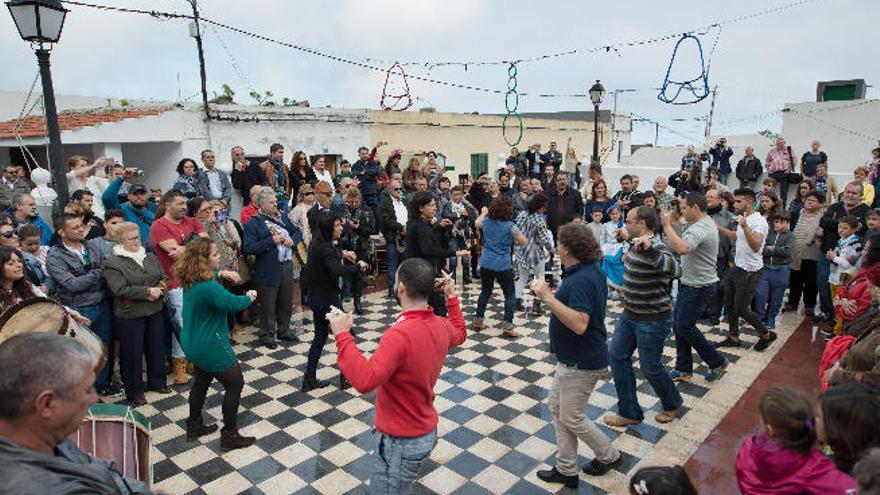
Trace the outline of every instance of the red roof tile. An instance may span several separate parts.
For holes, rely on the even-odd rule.
[[[158,115],[171,109],[169,108],[160,108],[156,109],[145,109],[117,110],[93,112],[79,112],[63,113],[58,116],[59,124],[62,132],[72,130],[129,119]],[[22,121],[19,134],[22,138],[35,137],[41,137],[47,134],[45,122],[43,117],[28,117]],[[0,123],[0,139],[16,137],[13,132],[18,120],[11,120]]]

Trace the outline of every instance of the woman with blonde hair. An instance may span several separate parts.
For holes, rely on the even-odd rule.
[[[303,241],[307,247],[311,243],[312,234],[309,228],[307,212],[315,205],[316,199],[314,188],[309,184],[303,184],[300,188],[295,200],[295,205],[291,210],[288,216],[292,223],[300,229],[303,233]]]
[[[223,425],[220,446],[224,450],[242,448],[255,444],[255,437],[244,437],[238,432],[237,417],[244,380],[237,356],[227,337],[227,314],[245,310],[256,298],[256,291],[251,290],[244,296],[237,296],[229,292],[214,278],[220,267],[220,260],[216,243],[209,238],[198,237],[188,242],[183,252],[174,263],[175,276],[183,291],[183,328],[181,332],[180,343],[189,361],[194,364],[194,380],[189,396],[189,416],[187,420],[187,439],[194,439],[216,431],[217,425],[204,425],[202,413],[207,392],[213,380],[217,379],[225,389],[222,405]]]
[[[858,166],[853,172],[854,180],[861,183],[863,186],[863,194],[862,199],[864,203],[870,207],[873,205],[875,193],[874,186],[867,180],[868,174],[868,169],[863,166]]]
[[[407,194],[411,194],[416,191],[416,182],[419,177],[423,177],[419,159],[413,156],[408,163],[407,169],[402,172],[402,178],[404,190]]]
[[[146,251],[141,243],[139,226],[131,222],[124,222],[113,227],[110,233],[115,243],[113,253],[104,266],[104,278],[113,297],[113,319],[115,333],[120,342],[120,372],[125,389],[126,399],[134,406],[145,405],[143,374],[143,361],[147,366],[147,389],[163,394],[172,392],[166,384],[165,364],[164,297],[167,287],[165,273],[155,255]]]

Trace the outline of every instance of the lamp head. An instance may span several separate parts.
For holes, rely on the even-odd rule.
[[[55,43],[59,40],[68,9],[64,8],[59,0],[11,0],[5,3],[12,16],[21,37],[26,41],[38,43]]]
[[[596,80],[596,82],[589,90],[590,98],[592,103],[596,106],[600,105],[603,101],[605,90],[599,80]]]

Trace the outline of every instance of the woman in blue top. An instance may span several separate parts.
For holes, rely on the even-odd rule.
[[[474,332],[487,328],[483,321],[486,307],[496,279],[501,287],[505,298],[502,328],[504,335],[510,337],[518,337],[513,328],[513,319],[516,302],[511,253],[514,241],[521,246],[525,246],[528,241],[513,222],[514,208],[512,200],[506,196],[500,196],[492,200],[488,209],[484,207],[481,215],[476,222],[476,227],[482,230],[483,252],[480,258],[481,291],[479,296],[475,320],[472,325]]]
[[[197,180],[199,170],[194,160],[190,158],[183,158],[179,163],[176,169],[179,175],[177,180],[172,188],[183,192],[187,199],[192,199],[199,194]]]
[[[606,182],[602,179],[595,180],[591,187],[591,193],[584,203],[584,217],[587,223],[592,222],[592,212],[594,208],[601,208],[603,212],[603,222],[608,221],[608,209],[614,204],[609,195]]]
[[[202,412],[207,393],[212,381],[216,378],[225,389],[222,406],[223,424],[220,445],[222,449],[234,449],[247,447],[255,443],[255,438],[240,436],[237,426],[237,414],[244,382],[242,371],[228,338],[227,315],[244,310],[256,299],[256,291],[251,290],[244,296],[238,296],[228,292],[214,277],[221,266],[216,244],[210,238],[196,238],[186,243],[183,253],[174,264],[175,276],[183,290],[183,325],[180,341],[188,360],[194,364],[194,381],[189,396],[189,417],[187,421],[187,439],[191,440],[216,431],[217,425],[204,425]]]

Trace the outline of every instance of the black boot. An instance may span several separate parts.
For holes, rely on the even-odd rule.
[[[325,387],[329,385],[329,383],[325,381],[321,381],[317,380],[315,374],[309,375],[304,375],[303,382],[301,390],[303,392],[308,392],[312,390]]]
[[[339,389],[341,390],[345,390],[351,387],[350,383],[342,373],[340,373],[339,378]]]
[[[469,271],[463,271],[463,283],[464,285],[468,285],[472,283],[472,279],[470,274]]]
[[[541,307],[540,301],[536,298],[533,303],[532,307],[529,311],[529,316],[531,316],[536,317],[543,316],[544,313]]]
[[[188,441],[194,440],[202,436],[214,433],[218,428],[217,424],[205,425],[201,417],[196,419],[187,419],[186,426],[187,427],[186,436]]]
[[[221,440],[220,445],[222,449],[229,450],[249,447],[255,443],[255,437],[248,437],[240,435],[237,429],[229,430],[224,428],[221,432]]]
[[[515,311],[522,311],[524,310],[523,301],[521,298],[517,298],[516,301]]]
[[[363,315],[364,313],[363,308],[361,302],[361,297],[360,295],[356,295],[355,297],[354,295],[354,311],[356,315]]]

